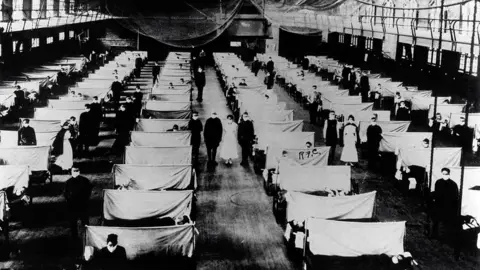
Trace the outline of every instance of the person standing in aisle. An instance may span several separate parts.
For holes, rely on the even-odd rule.
[[[188,124],[188,128],[191,132],[191,138],[192,152],[194,163],[194,164],[198,164],[198,159],[199,149],[201,142],[201,133],[203,130],[203,125],[200,119],[198,119],[199,115],[195,110],[192,114],[192,118],[189,122]]]
[[[129,133],[131,130],[131,124],[130,119],[131,119],[129,114],[126,110],[126,108],[124,104],[122,104],[116,114],[115,121],[115,125],[114,123],[116,133],[117,135],[116,139],[112,147],[113,151],[121,153],[122,152],[124,147],[128,144],[129,140]]]
[[[152,69],[153,82],[153,86],[155,86],[156,82],[158,82],[158,77],[160,73],[160,67],[158,63],[159,62],[156,62]]]
[[[343,137],[344,145],[341,156],[340,160],[346,163],[350,166],[353,166],[353,163],[358,163],[358,155],[356,146],[358,142],[358,128],[354,122],[355,120],[354,116],[350,115],[348,118],[348,122],[345,126],[343,130]]]
[[[91,108],[91,113],[95,124],[92,137],[93,136],[92,140],[95,145],[98,143],[98,139],[100,130],[101,122],[102,122],[103,114],[102,107],[97,96],[93,96],[93,103],[90,104]]]
[[[221,120],[217,116],[217,112],[213,111],[210,118],[206,120],[204,132],[204,140],[207,148],[208,164],[211,165],[216,165],[219,164],[215,161],[216,157],[217,149],[222,139],[223,133],[223,128]]]
[[[269,60],[266,65],[266,69],[268,73],[273,73],[274,69],[274,63],[271,57],[269,57]]]
[[[221,148],[220,155],[225,161],[225,165],[233,165],[233,159],[238,159],[238,145],[237,141],[238,135],[238,126],[233,120],[233,116],[228,114],[227,119],[227,123],[223,127],[223,135]]]
[[[367,136],[368,154],[369,158],[368,163],[368,168],[372,170],[375,169],[376,164],[378,160],[379,155],[378,151],[381,139],[382,139],[382,128],[376,124],[377,118],[378,117],[374,116],[371,119],[371,123],[367,129]]]
[[[72,237],[76,238],[78,235],[78,228],[77,223],[79,219],[81,221],[83,226],[89,225],[88,210],[88,202],[90,198],[93,187],[90,181],[86,178],[80,175],[80,169],[76,166],[72,166],[71,173],[72,177],[66,181],[64,195],[66,201],[69,218],[71,229]]]
[[[323,130],[323,134],[326,146],[330,146],[330,151],[328,163],[329,165],[333,165],[336,147],[338,143],[339,126],[336,117],[334,110],[329,113],[329,119],[325,120],[324,128]]]
[[[203,71],[202,67],[199,67],[196,74],[195,75],[195,82],[198,90],[197,99],[198,102],[202,102],[203,98],[203,90],[206,84],[206,79],[204,69]]]
[[[79,125],[79,136],[78,151],[78,155],[81,156],[84,152],[88,154],[90,145],[92,145],[93,137],[94,139],[96,128],[95,130],[96,121],[95,121],[91,111],[91,104],[85,104],[85,112],[80,114]]]
[[[240,164],[243,166],[248,166],[249,162],[248,163],[248,159],[251,155],[252,147],[255,137],[254,127],[252,122],[249,118],[249,116],[247,112],[245,112],[242,116],[242,121],[239,122],[238,127],[238,141],[240,145],[242,148],[242,160]]]
[[[133,94],[134,103],[135,115],[137,118],[141,116],[140,115],[142,107],[143,93],[142,93],[139,85],[137,85],[134,93]]]
[[[254,60],[252,64],[252,71],[255,75],[256,76],[257,76],[261,66],[261,64],[257,57],[255,55]]]

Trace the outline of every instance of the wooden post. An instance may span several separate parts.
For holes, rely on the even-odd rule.
[[[140,46],[139,41],[140,43],[140,38],[139,29],[137,29],[137,51],[141,50],[140,49],[139,44]]]

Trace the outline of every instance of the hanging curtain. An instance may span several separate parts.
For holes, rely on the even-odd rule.
[[[107,9],[110,14],[118,17],[117,22],[124,27],[132,31],[151,38],[168,45],[179,48],[192,48],[205,45],[219,37],[232,23],[236,15],[243,5],[244,0],[224,0],[220,2],[217,0],[207,0],[200,4],[193,0],[187,1],[169,2],[164,8],[160,9],[150,6],[156,3],[147,3],[144,5],[119,2],[112,0],[107,4]]]

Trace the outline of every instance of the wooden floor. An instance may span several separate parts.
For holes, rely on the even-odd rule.
[[[288,259],[281,228],[276,222],[272,212],[272,200],[265,193],[263,189],[263,180],[254,173],[252,166],[245,168],[239,165],[240,160],[234,160],[233,166],[228,167],[217,157],[219,164],[213,172],[207,172],[205,162],[205,156],[206,150],[202,144],[201,151],[201,162],[203,166],[200,173],[199,188],[197,195],[197,225],[200,232],[197,248],[197,269],[300,269],[298,265],[296,266]],[[194,108],[199,111],[203,123],[210,115],[212,110],[216,110],[220,118],[225,119],[230,112],[226,105],[226,101],[213,68],[208,68],[206,72],[207,83],[204,92],[204,102],[200,105],[195,103]]]

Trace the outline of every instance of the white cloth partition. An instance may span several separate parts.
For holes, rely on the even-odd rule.
[[[289,121],[273,122],[268,122],[264,121],[254,122],[256,131],[257,130],[263,130],[273,132],[302,132],[304,124],[303,120],[297,120],[293,121]]]
[[[480,186],[480,180],[478,176],[480,175],[480,167],[470,167],[466,166],[464,173],[464,181],[463,185],[464,191],[472,188],[473,187]],[[461,167],[457,165],[458,166],[444,166],[450,169],[450,179],[454,181],[457,185],[460,190],[461,183]],[[434,170],[433,173],[431,191],[435,191],[435,182],[441,178],[441,168],[437,168],[437,170]]]
[[[188,126],[189,120],[179,119],[138,119],[140,120],[136,123],[136,127],[135,130],[137,131],[150,132],[165,132],[170,129],[172,129],[174,125],[178,126],[180,130],[188,128]]]
[[[177,102],[190,102],[190,95],[171,94],[155,94],[156,100],[158,101]]]
[[[18,131],[12,131],[0,130],[0,147],[14,147],[18,146]],[[50,132],[35,132],[37,142],[37,146],[52,146],[54,140],[60,129],[58,131]]]
[[[149,110],[160,111],[181,111],[188,110],[192,107],[190,102],[173,102],[153,101],[148,101],[145,106],[145,109]]]
[[[382,138],[380,142],[379,151],[382,152],[393,152],[397,154],[400,149],[417,148],[423,148],[422,144],[424,139],[428,139],[431,141],[432,137],[432,133],[428,132],[401,132],[403,133],[395,132],[386,132],[382,134]]]
[[[330,147],[316,147],[308,149],[284,149],[287,153],[287,157],[291,160],[295,161],[300,166],[328,166],[328,159],[329,155]]]
[[[451,167],[460,166],[460,162],[461,158],[462,150],[461,148],[435,148],[434,151],[432,179],[438,179],[442,177],[441,169],[445,167]],[[397,169],[400,165],[406,167],[415,165],[426,168],[430,168],[430,163],[431,149],[429,148],[406,149],[402,148],[404,149],[400,149],[398,156],[398,161]]]
[[[0,148],[0,165],[28,165],[31,172],[32,171],[47,171],[48,169],[50,146],[19,146],[18,147],[4,148]]]
[[[79,101],[68,101],[60,100],[48,99],[48,108],[56,109],[69,110],[67,109],[74,110],[83,110],[85,109],[85,105],[93,102],[85,100]]]
[[[323,106],[324,109],[335,110],[335,106],[338,104],[345,105],[358,105],[362,104],[361,96],[344,96],[346,97],[340,96],[336,97],[326,96],[322,96]]]
[[[448,119],[452,113],[462,113],[463,110],[465,106],[464,104],[437,104],[437,108],[436,113],[440,113],[442,117],[442,119]],[[434,105],[430,105],[429,109],[428,116],[429,119],[433,117],[434,117]]]
[[[407,132],[408,129],[411,123],[410,121],[377,121],[377,125],[381,127],[382,129],[382,133],[388,133],[393,132],[400,133]],[[359,128],[359,133],[360,139],[363,143],[367,141],[367,130],[371,122],[372,121],[360,121]]]
[[[474,134],[476,139],[480,138],[480,113],[469,113],[468,122],[468,127],[473,128],[475,132]],[[450,128],[452,128],[459,124],[460,124],[461,117],[465,118],[465,114],[463,113],[452,113],[450,116],[450,120],[449,124]]]
[[[14,188],[13,192],[16,193],[20,191],[24,188],[27,188],[29,184],[29,167],[26,165],[0,165],[0,190],[2,190],[13,186]]]
[[[137,220],[153,218],[162,218],[169,217],[175,220],[185,215],[189,216],[192,208],[193,191],[149,191],[127,190],[114,190],[108,189],[104,190],[103,203],[103,214],[105,220]]]
[[[85,245],[93,247],[98,250],[104,247],[109,234],[116,234],[118,237],[118,244],[126,249],[127,259],[132,260],[146,255],[161,256],[179,256],[190,257],[193,255],[195,231],[194,224],[187,224],[187,225],[152,227],[141,228],[137,227],[115,227],[93,226],[86,226]]]
[[[143,109],[142,112],[143,117],[157,119],[190,119],[191,117],[192,112],[190,109],[186,110],[176,111],[178,110],[172,111],[159,111]]]
[[[347,196],[327,197],[311,195],[299,192],[287,192],[286,195],[287,206],[286,211],[286,218],[287,222],[296,221],[301,223],[311,217],[315,218],[332,219],[369,219],[373,217],[375,203],[376,191],[358,195]]]
[[[65,121],[71,117],[73,116],[77,118],[75,119],[80,119],[80,114],[86,110],[82,109],[84,110],[72,110],[68,109],[64,110],[60,109],[42,108],[37,108],[35,109],[34,118],[37,120],[58,120]]]
[[[410,101],[411,101],[411,109],[414,110],[429,110],[430,106],[434,104],[434,97],[413,96]],[[447,104],[451,101],[451,97],[438,97],[437,100],[437,105]]]
[[[300,148],[304,147],[306,142],[310,142],[314,146],[314,138],[315,132],[279,132],[261,131],[257,132],[258,140],[257,148],[261,149],[265,149],[268,147],[272,148],[273,147],[292,148]]]
[[[371,121],[371,119],[376,113],[377,117],[377,121],[390,121],[390,119],[391,111],[387,110],[383,110],[375,111],[377,110],[373,111],[362,111],[356,112],[353,114],[358,125],[359,125],[359,121]]]
[[[376,223],[354,222],[337,221],[311,218],[307,220],[306,228],[309,230],[309,236],[307,240],[309,242],[310,250],[314,255],[339,256],[346,257],[356,257],[364,255],[376,255],[385,254],[391,256],[395,256],[404,252],[404,242],[406,227],[406,222],[380,222]]]
[[[369,113],[374,113],[373,108],[373,103],[350,104],[349,104],[332,103],[332,107],[336,114],[337,115],[343,115],[348,118],[348,115],[357,115],[357,112],[366,111],[371,112]]]
[[[184,165],[190,165],[192,158],[192,150],[191,146],[181,147],[145,147],[127,146],[125,152],[125,164],[161,164]]]
[[[122,186],[130,190],[158,190],[167,189],[182,190],[186,189],[190,186],[193,176],[193,188],[197,188],[196,175],[191,165],[153,165],[131,164],[116,164],[113,168],[114,180],[116,186]]]
[[[36,133],[45,132],[58,132],[62,129],[61,128],[62,121],[58,120],[43,120],[29,119],[29,123],[31,127],[35,130]],[[24,118],[20,118],[20,125],[22,124],[21,123]]]
[[[311,192],[325,190],[342,190],[347,192],[351,190],[351,168],[348,166],[337,166],[315,167],[284,166],[281,163],[279,170],[280,170],[279,185],[282,190],[304,192]]]
[[[191,131],[166,132],[148,132],[132,131],[131,134],[131,146],[143,146],[164,147],[189,146],[191,139]]]
[[[174,89],[169,89],[169,82],[166,82],[163,86],[162,84],[158,85],[155,86],[152,90],[152,94],[172,94],[176,93],[180,94],[189,95],[191,90],[191,86],[189,85],[175,85],[172,80],[173,86],[174,84]]]

